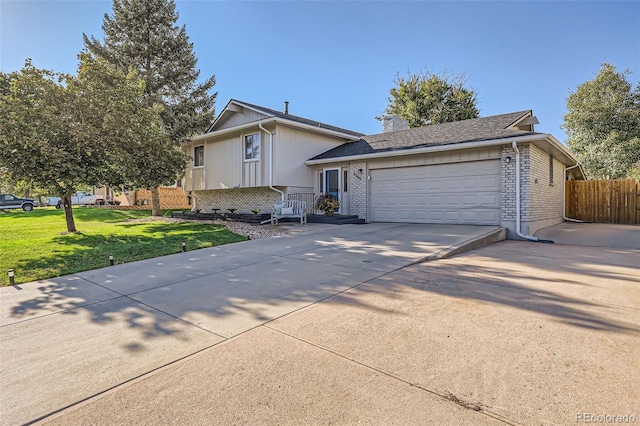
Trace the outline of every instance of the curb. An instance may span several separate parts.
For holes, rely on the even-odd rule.
[[[414,262],[414,264],[427,262],[430,261],[444,259],[463,253],[467,251],[479,248],[501,241],[506,240],[507,234],[506,228],[499,228],[481,235],[447,248],[443,249],[438,252],[418,261]]]

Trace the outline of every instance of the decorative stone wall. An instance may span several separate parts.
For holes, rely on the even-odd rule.
[[[358,216],[358,218],[367,220],[367,181],[368,171],[366,161],[351,161],[349,164],[350,186],[349,188],[350,194],[349,214]],[[361,168],[363,172],[359,172]]]
[[[223,213],[231,208],[236,209],[236,213],[250,213],[255,209],[260,209],[261,213],[271,213],[273,210],[273,205],[277,203],[281,200],[281,194],[267,187],[256,187],[254,188],[240,188],[193,191],[194,201],[193,211],[198,209],[202,212],[212,212],[214,208],[219,209]],[[287,187],[275,187],[286,194]]]

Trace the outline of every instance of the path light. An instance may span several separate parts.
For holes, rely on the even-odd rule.
[[[186,242],[184,241],[182,241],[182,252],[186,252]]]
[[[8,274],[10,285],[14,285],[15,283],[14,275],[14,271],[13,269],[9,269],[8,272]]]
[[[114,266],[114,257],[111,253],[109,256],[109,260],[110,266]]]

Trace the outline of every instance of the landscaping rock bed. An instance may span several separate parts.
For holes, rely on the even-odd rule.
[[[201,223],[220,225],[224,226],[233,232],[240,235],[244,235],[251,239],[257,239],[275,237],[287,234],[274,229],[270,229],[264,226],[241,222],[227,221],[218,219],[212,220],[207,220],[197,219]],[[127,222],[142,222],[161,221],[179,223],[191,222],[196,219],[190,219],[171,217],[173,218],[163,217],[146,217],[148,218],[136,219],[131,220]]]

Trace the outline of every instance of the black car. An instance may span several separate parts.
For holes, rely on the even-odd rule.
[[[0,194],[0,210],[13,209],[22,209],[25,211],[32,211],[35,205],[36,205],[36,201],[32,199],[27,199],[21,198],[11,194]]]

